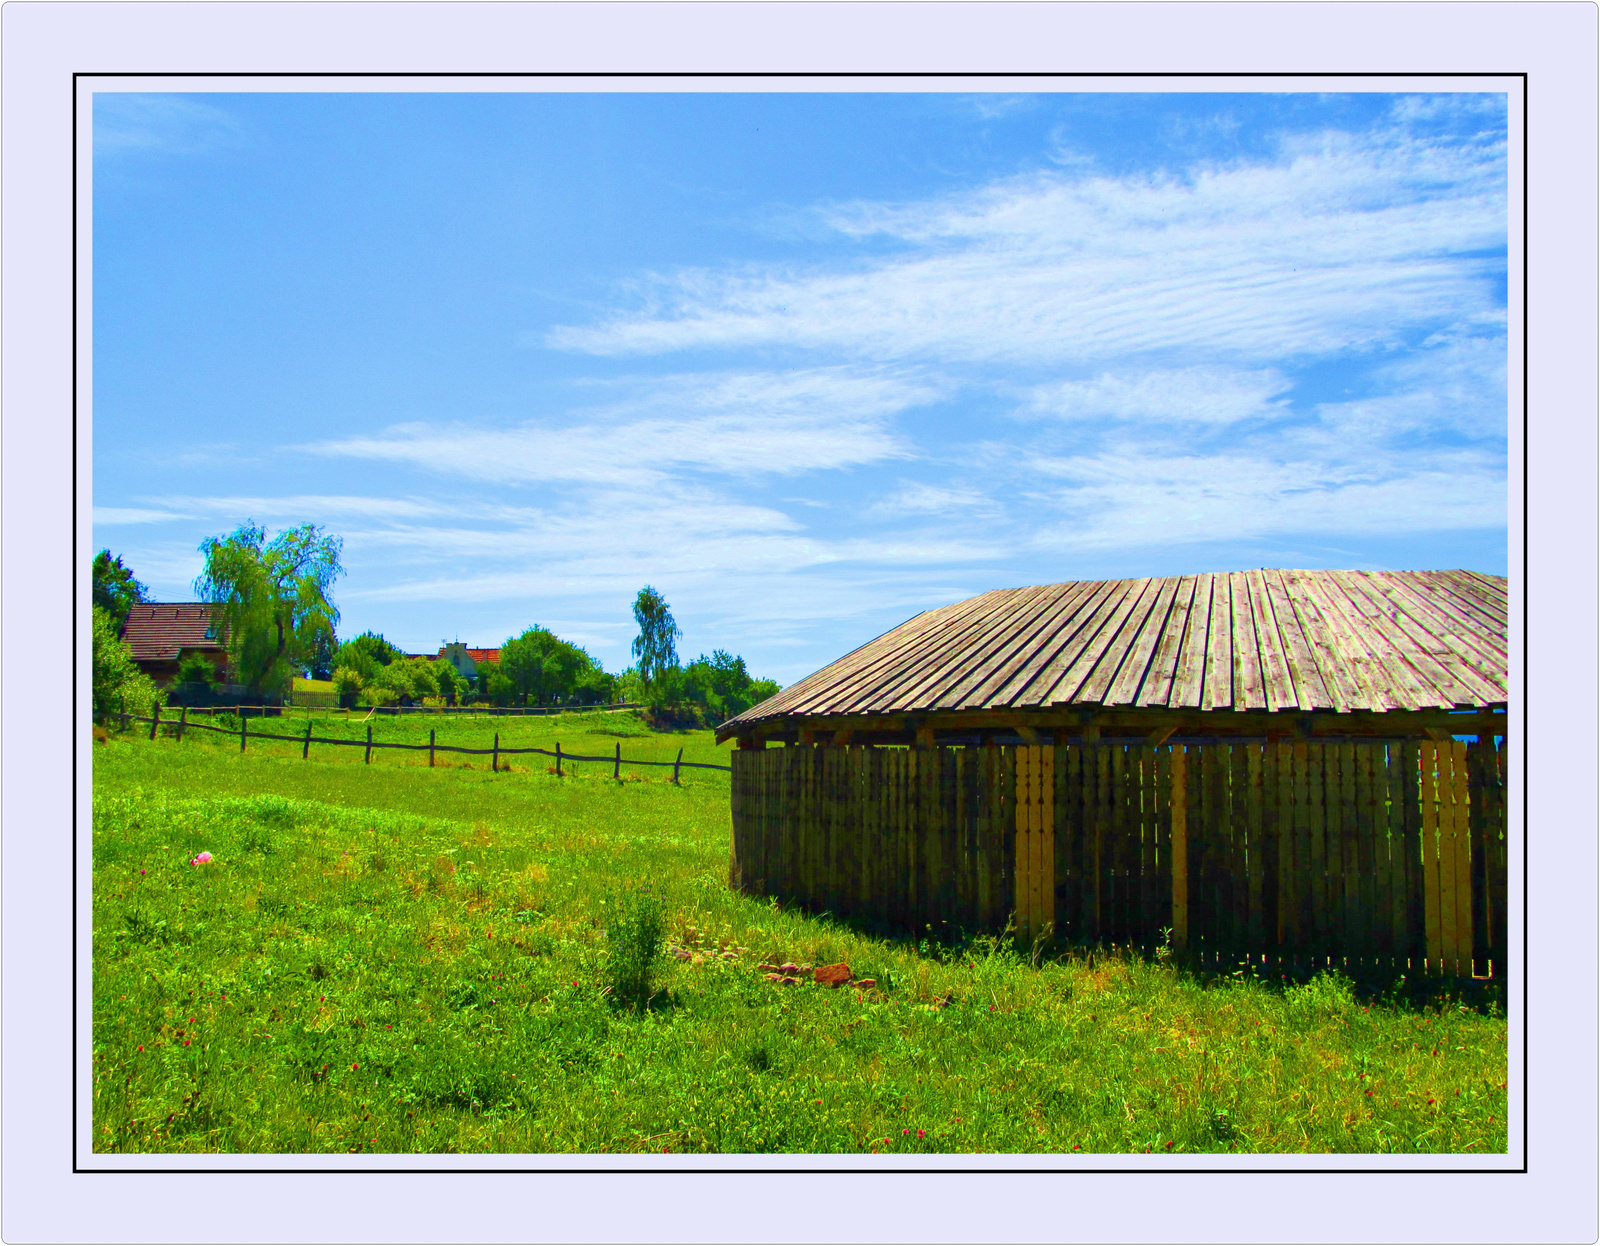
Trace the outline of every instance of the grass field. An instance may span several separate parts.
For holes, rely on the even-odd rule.
[[[94,748],[94,1132],[98,1151],[361,1152],[1503,1152],[1506,1147],[1506,1022],[1495,1012],[1444,1001],[1425,1007],[1360,997],[1335,977],[1284,988],[1246,978],[1202,982],[1163,960],[1071,956],[1032,967],[999,939],[936,947],[889,940],[728,892],[728,775],[713,771],[641,771],[614,783],[608,766],[579,764],[558,780],[540,758],[519,758],[513,772],[426,767],[426,756],[345,749],[249,744],[193,732],[183,743],[130,734]],[[598,753],[727,761],[706,732],[657,735],[627,714],[465,721],[376,720],[379,738],[488,739]],[[668,943],[690,955],[665,958],[649,1009],[618,1007],[607,933],[618,905],[646,886],[665,897]],[[872,989],[774,985],[757,964],[846,962]]]

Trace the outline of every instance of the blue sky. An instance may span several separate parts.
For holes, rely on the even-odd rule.
[[[1504,95],[491,94],[97,95],[94,109],[94,539],[122,555],[159,599],[191,599],[200,541],[252,518],[272,528],[318,522],[345,539],[342,636],[373,628],[414,652],[453,638],[488,646],[537,622],[585,645],[613,671],[627,665],[633,595],[648,581],[672,603],[686,656],[720,647],[744,654],[755,673],[789,683],[920,610],[1001,586],[1264,566],[1507,569],[1506,112]]]

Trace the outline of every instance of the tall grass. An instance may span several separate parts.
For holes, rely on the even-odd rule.
[[[1363,997],[1335,976],[1287,987],[1248,978],[1203,982],[1169,963],[1108,954],[1030,960],[1000,937],[941,944],[889,939],[727,890],[728,779],[717,771],[618,784],[596,769],[560,779],[543,770],[498,774],[256,754],[134,738],[96,747],[94,822],[94,1126],[97,1148],[108,1151],[1049,1152],[1486,1152],[1506,1149],[1506,1030],[1503,1018],[1445,1000],[1420,1008]],[[874,989],[775,985],[758,966],[842,962]],[[188,864],[203,848],[215,864]]]

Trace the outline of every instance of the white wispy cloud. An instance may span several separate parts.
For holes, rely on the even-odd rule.
[[[314,454],[372,459],[500,483],[569,482],[598,486],[655,487],[677,470],[737,475],[792,474],[865,465],[912,455],[910,444],[887,424],[888,415],[938,397],[934,383],[842,368],[779,373],[740,373],[671,377],[651,382],[649,392],[626,396],[605,407],[507,428],[407,423],[373,434],[333,439],[298,448]]]
[[[189,515],[166,509],[158,510],[134,507],[95,506],[92,512],[92,522],[97,525],[113,526],[156,523],[190,518]]]
[[[979,489],[966,485],[936,485],[923,482],[902,481],[896,490],[871,506],[867,513],[875,517],[893,519],[912,517],[937,516],[970,520],[998,516],[1002,509],[995,499]]]
[[[1118,452],[1091,458],[1037,459],[1029,465],[1038,476],[1062,482],[1060,490],[1037,489],[1032,497],[1061,511],[1062,521],[1040,526],[1039,542],[1078,548],[1138,548],[1302,534],[1359,535],[1495,528],[1505,523],[1506,488],[1503,470],[1494,457],[1473,451],[1438,455],[1397,466],[1367,462],[1292,461],[1249,454],[1171,456],[1129,445]]]
[[[93,131],[95,155],[102,156],[142,151],[175,154],[195,154],[240,142],[243,129],[231,114],[212,104],[176,95],[143,93],[96,92],[94,99]]]
[[[829,220],[842,237],[885,237],[909,249],[890,258],[810,269],[691,270],[657,282],[645,307],[595,324],[559,326],[546,339],[555,348],[609,355],[782,346],[884,360],[1010,361],[1034,364],[1078,363],[1146,352],[1205,354],[1239,360],[1271,360],[1395,342],[1417,327],[1445,324],[1495,305],[1494,277],[1505,235],[1503,148],[1494,143],[1431,145],[1402,131],[1373,136],[1326,134],[1288,141],[1275,162],[1194,168],[1186,176],[1106,177],[1037,172],[938,201],[898,205],[861,202],[832,210]]]
[[[1220,425],[1281,414],[1285,407],[1282,396],[1292,383],[1277,369],[1246,370],[1201,366],[1104,373],[1085,380],[1065,380],[1033,387],[1017,414],[1027,416],[1051,416],[1069,420],[1109,419],[1113,420]]]

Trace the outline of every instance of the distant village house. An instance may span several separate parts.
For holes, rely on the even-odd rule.
[[[483,662],[500,663],[500,649],[471,648],[459,642],[453,642],[443,646],[439,652],[437,660],[447,661],[461,675],[469,678],[476,675],[478,664]]]
[[[199,653],[212,663],[217,683],[227,683],[227,645],[213,621],[211,604],[201,602],[157,603],[144,602],[133,605],[129,612],[123,635],[136,665],[160,687],[167,687],[176,681],[179,666],[189,653]]]

